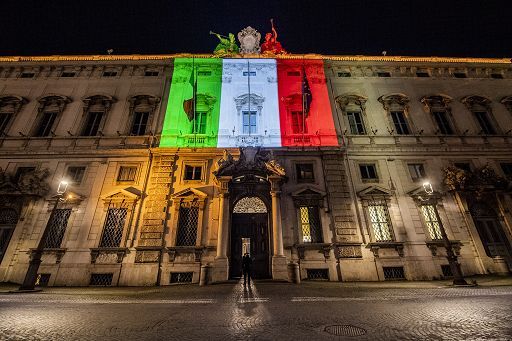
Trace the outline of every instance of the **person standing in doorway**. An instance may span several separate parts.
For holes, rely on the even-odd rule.
[[[251,275],[252,260],[250,257],[249,253],[245,253],[242,259],[242,267],[244,279],[244,285],[246,285],[247,281],[250,287]]]

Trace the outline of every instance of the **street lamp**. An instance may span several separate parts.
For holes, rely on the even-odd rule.
[[[445,249],[446,249],[446,255],[453,277],[453,285],[468,285],[464,278],[461,270],[460,263],[458,263],[457,257],[453,251],[451,243],[447,235],[443,225],[436,207],[434,207],[434,211],[437,219]],[[425,193],[429,196],[433,195],[434,191],[431,182],[424,182],[423,186]]]
[[[18,290],[23,291],[31,291],[35,289],[35,284],[37,280],[37,275],[46,241],[48,235],[50,230],[50,224],[52,224],[57,207],[68,187],[68,182],[64,181],[60,181],[57,190],[56,200],[51,212],[49,219],[46,225],[37,247],[32,253],[30,259],[29,266],[26,273],[23,283]]]

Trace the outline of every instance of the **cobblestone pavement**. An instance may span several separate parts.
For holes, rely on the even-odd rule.
[[[297,285],[283,283],[257,282],[246,288],[240,282],[203,287],[188,285],[154,288],[48,288],[39,293],[25,294],[0,294],[0,340],[237,340],[487,340],[512,340],[512,286],[463,288],[433,287],[411,288],[347,285],[340,283],[305,283]]]

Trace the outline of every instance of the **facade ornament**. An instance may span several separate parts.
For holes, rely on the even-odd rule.
[[[510,182],[503,178],[497,175],[493,168],[488,165],[482,167],[470,172],[468,172],[452,166],[444,168],[444,184],[452,191],[464,191],[473,193],[479,199],[485,191],[494,190],[505,189],[510,186]]]
[[[336,97],[335,101],[339,106],[342,111],[345,111],[347,107],[348,106],[352,104],[357,106],[361,108],[364,112],[365,108],[365,106],[367,99],[367,97],[355,94],[344,94],[346,95],[341,95],[337,97]]]
[[[38,109],[38,113],[41,113],[46,110],[50,110],[55,109],[59,113],[63,112],[66,105],[72,101],[70,97],[62,95],[53,94],[49,94],[38,98],[39,105]]]
[[[217,162],[218,168],[217,170],[213,172],[216,177],[225,176],[230,176],[250,172],[254,172],[269,176],[272,175],[281,177],[285,177],[285,170],[275,159],[272,153],[263,151],[260,147],[240,147],[240,155],[238,160],[235,161],[233,157],[226,149],[222,158]]]
[[[272,33],[267,33],[265,36],[265,41],[261,46],[261,51],[263,54],[274,55],[286,54],[287,52],[283,49],[281,44],[277,39],[277,32],[275,28],[273,23],[273,19],[271,19],[271,21]]]
[[[394,103],[405,108],[408,106],[409,99],[408,96],[407,96],[403,94],[398,93],[396,94],[385,95],[378,98],[378,101],[381,102],[385,110],[389,111]]]
[[[228,57],[233,56],[239,53],[239,48],[236,43],[234,34],[230,33],[226,36],[221,35],[217,33],[210,31],[210,35],[215,35],[220,40],[214,51],[214,55],[218,57]]]
[[[11,113],[16,114],[21,110],[22,106],[28,102],[29,101],[25,98],[20,96],[10,95],[1,95],[0,98],[0,108],[4,108],[2,107],[8,106],[12,108]]]
[[[480,106],[485,108],[489,110],[491,105],[491,101],[487,98],[480,96],[476,95],[472,95],[470,96],[466,96],[461,99],[461,101],[468,109],[468,110],[472,111],[476,108],[474,107]]]
[[[420,102],[424,105],[427,110],[428,111],[429,111],[433,108],[437,107],[448,108],[450,102],[454,99],[449,96],[441,94],[437,95],[435,95],[425,96],[420,99]]]
[[[256,30],[250,26],[248,26],[240,31],[237,36],[240,43],[241,48],[240,49],[240,53],[245,54],[257,54],[261,52],[260,44],[261,34]]]
[[[48,169],[28,171],[28,172],[22,174],[16,182],[13,176],[0,169],[0,193],[7,195],[30,195],[43,197],[46,196],[50,189],[49,185],[46,181],[50,174]]]

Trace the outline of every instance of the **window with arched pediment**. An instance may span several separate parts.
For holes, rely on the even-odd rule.
[[[510,114],[512,114],[512,96],[505,96],[500,100],[500,104],[501,103],[506,107]]]
[[[437,127],[435,131],[436,134],[451,135],[455,133],[456,131],[452,114],[449,104],[452,100],[452,98],[448,96],[439,94],[441,95],[432,95],[423,97],[420,101],[423,103],[427,111],[429,112],[435,127]]]
[[[54,135],[54,131],[56,128],[64,110],[67,104],[71,102],[70,98],[62,95],[50,94],[38,98],[39,103],[37,117],[31,135],[38,137],[44,137]]]
[[[409,113],[409,105],[408,107],[409,99],[407,95],[401,94],[392,94],[388,95],[385,95],[378,98],[381,103],[386,111],[390,122],[393,128],[389,129],[390,134],[404,135],[408,135],[412,133],[413,127],[411,119]]]
[[[235,205],[233,209],[233,213],[240,213],[244,214],[257,213],[267,213],[267,209],[265,204],[260,198],[256,197],[244,197],[238,201]]]
[[[263,107],[264,97],[252,93],[250,94],[245,94],[235,98],[235,103],[239,119],[239,125],[242,135],[259,134],[259,121],[261,117],[261,112]]]
[[[129,107],[129,123],[130,121],[129,135],[139,136],[148,134],[151,130],[151,124],[153,119],[154,113],[160,101],[160,98],[152,95],[136,95],[128,97]]]
[[[114,97],[106,95],[92,95],[94,96],[89,96],[82,99],[84,104],[83,109],[83,113],[82,126],[80,136],[95,136],[102,132],[107,116],[112,106],[116,101]]]
[[[494,135],[500,132],[499,126],[494,118],[491,105],[492,101],[489,99],[482,96],[474,95],[470,95],[472,96],[467,96],[461,99],[461,101],[473,115],[478,124],[480,129],[479,134]]]
[[[352,135],[366,135],[367,131],[365,121],[367,120],[366,113],[366,104],[367,98],[359,95],[353,94],[344,95],[338,96],[335,100],[343,114],[346,127],[345,131],[350,133]]]
[[[10,127],[16,115],[21,109],[24,104],[28,102],[25,98],[19,96],[9,95],[0,95],[0,135],[2,134],[7,135]]]

